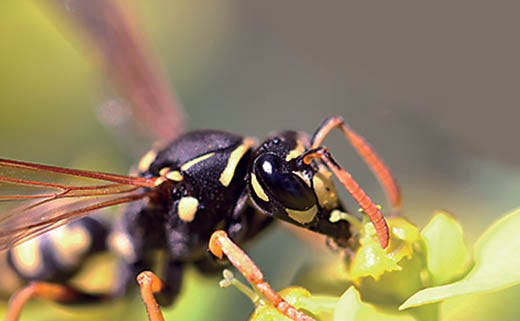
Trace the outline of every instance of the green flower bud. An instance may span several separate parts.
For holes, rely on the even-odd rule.
[[[397,306],[412,294],[428,285],[430,281],[429,273],[427,269],[424,245],[419,230],[412,224],[402,217],[390,217],[388,221],[390,232],[390,243],[387,249],[382,249],[377,238],[375,231],[371,223],[364,224],[359,241],[359,247],[353,255],[349,268],[351,280],[361,294],[363,301],[388,306]]]
[[[271,304],[268,302],[264,302],[258,305],[257,306],[254,312],[251,316],[250,321],[292,321],[291,319],[285,316],[280,312]],[[310,292],[305,289],[301,287],[290,287],[280,291],[279,294],[289,303],[297,308],[301,308],[303,303],[304,305],[305,298],[309,298],[311,296]]]

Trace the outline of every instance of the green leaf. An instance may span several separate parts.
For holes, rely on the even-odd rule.
[[[427,253],[427,266],[432,278],[432,285],[439,285],[447,283],[454,280],[467,271],[469,263],[470,255],[463,238],[463,231],[461,226],[452,216],[445,212],[438,211],[424,229],[421,233],[426,245]]]
[[[458,296],[472,294],[488,292],[507,288],[515,285],[520,284],[520,244],[520,208],[504,217],[495,223],[484,233],[476,244],[474,255],[476,264],[469,274],[463,279],[457,282],[441,286],[424,289],[416,293],[400,306],[401,310]]]
[[[354,287],[350,287],[341,297],[337,304],[334,314],[334,321],[360,321],[364,320],[377,321],[414,321],[414,318],[406,313],[388,313],[376,310],[372,305],[362,302],[358,291]]]

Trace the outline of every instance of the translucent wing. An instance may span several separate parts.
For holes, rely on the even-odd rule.
[[[128,14],[127,2],[112,0],[51,0],[61,11],[74,20],[76,26],[85,33],[94,48],[100,55],[105,68],[114,85],[124,99],[128,100],[134,114],[134,119],[147,135],[161,142],[167,142],[173,139],[184,131],[184,118],[183,109],[174,93],[171,85],[157,64],[157,58],[151,54],[151,51],[136,27],[136,16]]]
[[[50,230],[90,214],[95,210],[119,204],[131,202],[151,195],[155,189],[144,189],[140,187],[155,187],[155,179],[142,178],[68,169],[57,167],[0,159],[0,251],[32,238]]]

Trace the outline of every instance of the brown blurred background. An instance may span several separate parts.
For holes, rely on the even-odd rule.
[[[494,220],[520,204],[520,152],[517,129],[520,116],[520,78],[519,5],[512,1],[446,1],[424,2],[402,1],[328,1],[221,1],[217,2],[165,1],[128,1],[139,18],[143,33],[150,39],[185,106],[191,128],[216,128],[261,137],[276,129],[289,128],[313,132],[325,117],[336,114],[344,116],[352,126],[367,138],[395,172],[402,186],[404,197],[404,214],[422,226],[436,208],[446,209],[458,217],[473,240]],[[0,149],[2,157],[123,173],[137,157],[135,150],[145,150],[146,146],[126,141],[133,138],[101,125],[97,112],[104,101],[113,97],[110,86],[72,26],[40,1],[3,1],[0,5]],[[280,274],[277,262],[287,256],[282,249],[277,258],[266,255],[262,248],[283,245],[287,249],[299,246],[299,241],[277,229],[251,251],[278,286],[284,286],[295,268],[289,267]],[[384,204],[383,195],[375,181],[340,135],[336,133],[327,143],[337,158],[375,198]]]

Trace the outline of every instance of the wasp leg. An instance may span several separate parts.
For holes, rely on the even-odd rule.
[[[244,191],[238,200],[232,213],[223,229],[232,241],[241,244],[251,240],[266,229],[273,221],[272,217],[259,212],[248,204],[249,196],[247,191]],[[220,259],[219,259],[207,252],[207,256],[199,260],[194,262],[195,267],[203,274],[209,275],[213,275],[222,271],[223,266],[227,263]]]
[[[248,204],[249,200],[249,193],[245,190],[239,198],[227,225],[224,229],[232,240],[241,244],[254,238],[257,234],[266,230],[266,229],[273,221],[272,217],[259,212],[253,207]]]
[[[324,147],[319,147],[308,151],[303,156],[304,163],[309,164],[311,163],[313,159],[321,159],[334,174],[361,208],[363,211],[370,219],[375,228],[377,234],[382,248],[387,248],[389,241],[389,230],[385,219],[380,210],[353,178],[350,173],[343,169],[332,157],[328,150]]]
[[[40,282],[32,282],[14,294],[9,301],[8,309],[5,321],[15,321],[19,319],[22,309],[29,299],[33,298],[40,298],[59,303],[70,304],[80,304],[97,302],[111,299],[112,295],[100,294],[89,294],[81,291],[71,286],[52,283]]]
[[[135,284],[136,277],[143,271],[151,270],[154,265],[155,259],[151,251],[162,248],[164,235],[162,231],[163,223],[158,217],[156,209],[148,209],[145,202],[134,202],[128,206],[122,218],[116,222],[108,239],[108,246],[112,253],[116,255],[118,259],[117,273],[114,289],[114,296],[123,297]]]
[[[159,293],[167,287],[165,283],[156,276],[153,272],[149,271],[144,271],[139,274],[136,279],[139,285],[140,289],[140,293],[146,308],[147,313],[149,321],[165,321],[163,316],[160,308],[154,296],[154,293]]]
[[[182,284],[183,274],[183,265],[181,262],[173,260],[168,260],[164,268],[164,282],[163,286],[159,292],[154,292],[154,295],[160,306],[168,306],[172,304],[175,300],[180,292]]]
[[[126,296],[130,293],[134,296],[135,284],[136,280],[141,272],[146,271],[152,268],[152,264],[146,260],[140,260],[137,262],[131,263],[120,260],[116,269],[116,278],[113,286],[112,295],[117,298],[121,298]]]
[[[246,197],[241,197],[238,202],[233,214],[232,214],[226,227],[224,228],[229,238],[235,242],[242,243],[250,238],[249,234],[253,235],[258,232],[257,230],[251,231],[249,227],[253,227],[250,215],[254,209],[246,207],[244,199]],[[203,259],[198,260],[193,263],[199,272],[205,275],[215,275],[222,271],[227,262],[223,259],[215,256],[209,253],[202,258]],[[263,215],[266,218],[271,219],[269,216]],[[244,194],[247,198],[247,194]]]
[[[208,253],[207,257],[204,257],[204,258],[194,262],[193,264],[195,267],[201,274],[209,276],[214,276],[219,274],[225,266],[226,264],[217,258]]]
[[[258,267],[241,248],[236,245],[228,236],[225,231],[219,230],[213,233],[210,240],[209,247],[210,251],[216,256],[222,259],[224,254],[237,270],[239,270],[249,282],[253,285],[284,315],[296,321],[314,321],[316,320],[298,310],[282,298],[279,294],[275,292],[265,280],[263,275]]]
[[[311,149],[320,147],[328,134],[335,128],[339,128],[365,162],[367,164],[378,180],[383,188],[395,212],[398,212],[401,205],[401,198],[400,189],[395,178],[388,167],[363,137],[352,130],[342,117],[338,116],[332,116],[324,121],[313,136],[311,140]]]

